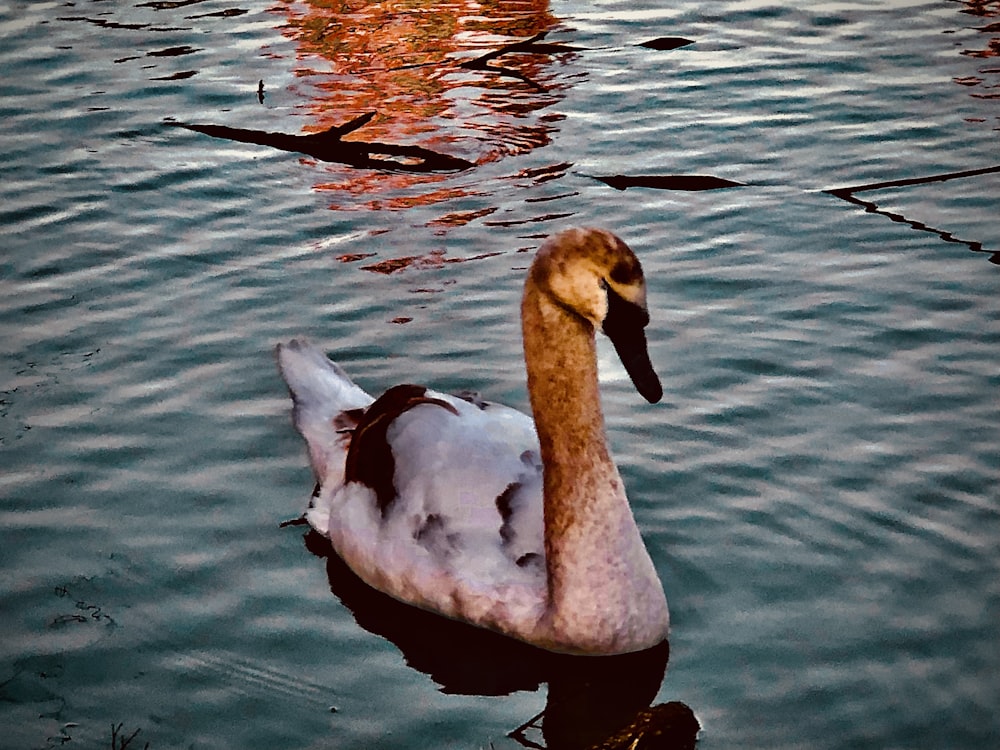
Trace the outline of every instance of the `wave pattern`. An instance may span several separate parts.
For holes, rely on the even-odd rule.
[[[0,9],[0,133],[5,151],[0,167],[0,560],[0,720],[15,747],[108,743],[111,725],[151,747],[519,747],[507,734],[537,714],[545,700],[534,692],[493,699],[443,694],[389,643],[364,630],[330,592],[325,566],[283,522],[300,514],[312,486],[270,350],[282,338],[310,334],[373,391],[404,378],[526,407],[516,305],[529,255],[548,234],[570,224],[606,224],[639,252],[650,280],[650,351],[667,391],[660,407],[642,407],[608,346],[600,349],[608,427],[639,522],[668,591],[673,614],[672,662],[659,695],[693,707],[707,747],[988,747],[997,745],[1000,487],[1000,299],[992,257],[999,251],[995,3],[834,4],[812,9],[789,3],[423,3],[185,2],[16,3]],[[466,160],[472,168],[432,175],[365,169],[165,125],[177,121],[306,136],[372,111],[381,113],[344,138],[417,146]],[[535,38],[541,48],[490,55]],[[623,177],[623,192],[593,178]]]

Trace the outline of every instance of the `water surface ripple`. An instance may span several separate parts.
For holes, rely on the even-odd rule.
[[[0,227],[0,562],[0,717],[5,747],[108,746],[114,735],[151,748],[518,748],[543,741],[534,718],[543,708],[564,719],[583,705],[573,680],[536,674],[504,697],[449,689],[442,671],[375,633],[385,626],[354,612],[334,567],[297,527],[278,527],[304,508],[312,483],[270,350],[297,333],[320,341],[367,388],[412,380],[527,407],[516,306],[529,256],[547,234],[572,224],[602,224],[620,233],[640,254],[650,282],[650,353],[666,387],[661,405],[645,406],[604,342],[600,350],[607,427],[640,526],[668,592],[673,618],[669,668],[641,701],[688,703],[702,724],[700,748],[983,748],[1000,746],[1000,293],[1000,172],[1000,7],[994,2],[793,3],[511,2],[336,6],[323,2],[14,2],[0,7]],[[371,113],[349,138],[430,149],[473,166],[436,174],[367,169],[169,126],[178,122],[306,136]],[[464,658],[439,647],[437,664],[461,668]],[[573,746],[551,719],[549,746]],[[625,191],[593,178],[620,176]]]

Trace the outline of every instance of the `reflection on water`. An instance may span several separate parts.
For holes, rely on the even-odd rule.
[[[464,171],[475,166],[473,162],[416,145],[405,145],[365,141],[358,138],[344,139],[371,123],[378,113],[373,110],[357,116],[346,123],[334,125],[323,130],[302,135],[281,133],[217,125],[170,123],[204,134],[239,142],[270,146],[281,150],[306,154],[321,161],[341,163],[358,169],[381,170],[408,173],[426,173]],[[459,67],[510,77],[541,90],[541,86],[517,69],[495,64],[491,65],[489,61],[514,54],[546,55],[573,51],[565,45],[541,42],[544,32],[522,42],[514,42],[461,63]],[[259,103],[265,102],[264,83],[262,79],[258,85],[257,96]],[[184,51],[175,54],[188,54]]]
[[[294,74],[310,84],[305,105],[314,121],[306,130],[322,131],[373,110],[379,114],[366,128],[366,138],[395,143],[411,143],[481,164],[548,145],[559,116],[546,116],[542,110],[559,100],[562,87],[549,69],[553,58],[573,52],[569,47],[541,42],[542,36],[557,23],[544,0],[503,0],[440,2],[417,0],[403,4],[387,2],[362,3],[283,0],[276,10],[288,18],[282,30],[296,42],[299,62]],[[407,188],[415,178],[354,173],[318,186],[322,189],[367,194]],[[435,202],[455,196],[425,189],[419,197],[409,196],[408,202]],[[421,184],[437,183],[441,178],[421,177]]]
[[[957,77],[953,79],[958,84],[969,87],[971,96],[981,99],[1000,99],[1000,21],[994,20],[1000,18],[1000,4],[994,0],[967,0],[962,3],[962,12],[983,20],[981,24],[973,27],[983,35],[985,42],[984,46],[973,49],[963,49],[961,55],[983,62],[984,67],[979,68],[976,75]],[[995,124],[995,129],[1000,129],[1000,116]]]
[[[400,649],[410,667],[429,675],[445,694],[500,696],[548,685],[546,709],[508,735],[525,747],[552,750],[584,750],[618,733],[617,747],[690,748],[700,727],[689,707],[679,702],[649,708],[662,683],[670,653],[667,641],[641,652],[616,656],[586,657],[557,654],[402,603],[364,584],[336,554],[326,539],[310,530],[303,536],[306,547],[318,557],[325,558],[327,577],[332,592],[348,607],[361,627],[390,641]],[[542,732],[544,745],[530,739],[530,728]],[[656,736],[655,745],[640,744],[641,737]]]

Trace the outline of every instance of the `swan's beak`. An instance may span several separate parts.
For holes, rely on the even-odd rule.
[[[663,396],[662,387],[649,358],[644,328],[648,321],[648,313],[641,307],[624,299],[610,288],[607,288],[608,311],[603,323],[602,330],[611,340],[618,355],[638,392],[650,403],[657,403]]]

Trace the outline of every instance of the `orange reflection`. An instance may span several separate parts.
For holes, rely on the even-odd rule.
[[[272,10],[287,17],[282,32],[296,41],[299,66],[294,72],[308,84],[310,98],[306,105],[313,120],[306,131],[323,131],[369,111],[378,111],[375,119],[345,139],[414,144],[481,164],[547,144],[558,117],[547,117],[539,112],[560,98],[550,67],[557,52],[512,52],[490,62],[491,67],[467,68],[462,63],[553,28],[557,20],[548,11],[548,0],[334,0],[280,0]],[[444,175],[387,174],[353,169],[318,188],[354,197],[399,193],[415,185],[422,186],[419,196],[379,198],[364,205],[371,210],[440,202],[462,194],[462,189],[430,190],[422,189],[448,178]]]
[[[983,61],[980,65],[988,65],[978,69],[977,74],[953,78],[953,82],[970,88],[970,96],[980,99],[1000,100],[1000,67],[991,64],[987,61],[997,62],[1000,57],[1000,14],[1000,2],[996,0],[967,0],[962,3],[961,12],[982,20],[981,24],[971,27],[981,33],[989,36],[983,48],[962,50],[961,55]],[[985,118],[966,118],[970,122],[985,122]]]
[[[1000,17],[1000,2],[994,0],[987,2],[963,2],[964,7],[961,12],[985,19],[992,19]],[[1000,37],[993,36],[982,50],[963,50],[962,54],[973,58],[987,58],[1000,57]],[[974,28],[979,31],[991,35],[1000,33],[1000,22],[993,21]]]
[[[995,0],[963,0],[962,4],[964,7],[961,12],[981,17],[991,17],[1000,16],[1000,3]]]

